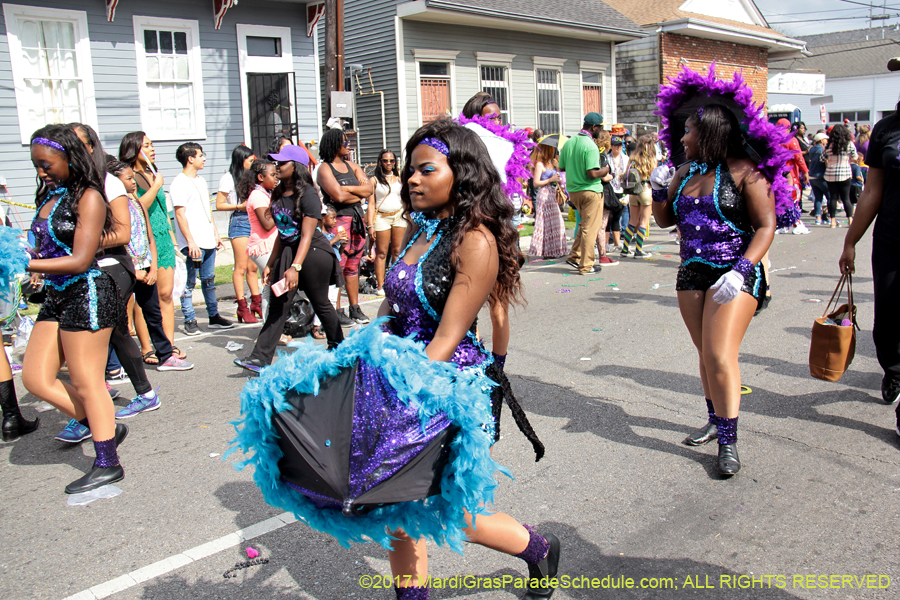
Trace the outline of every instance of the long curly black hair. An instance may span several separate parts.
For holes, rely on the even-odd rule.
[[[495,239],[499,256],[499,265],[496,283],[490,297],[490,305],[507,305],[511,303],[523,303],[519,269],[521,254],[518,243],[518,233],[512,223],[513,208],[503,189],[502,183],[485,147],[476,134],[448,118],[442,118],[429,123],[416,131],[407,143],[405,151],[406,161],[401,173],[402,188],[401,195],[405,215],[413,211],[409,193],[408,180],[410,176],[412,153],[424,138],[435,138],[444,142],[449,148],[448,163],[453,174],[450,202],[454,207],[454,214],[461,218],[451,248],[451,259],[458,265],[458,248],[467,233],[483,225],[491,232]]]
[[[319,154],[320,160],[324,163],[330,163],[334,161],[344,143],[344,131],[336,129],[329,129],[324,133],[319,145]]]
[[[831,154],[835,155],[848,152],[848,147],[852,140],[851,135],[848,128],[842,124],[838,124],[833,127],[828,139],[826,146],[826,148],[830,149]]]
[[[34,138],[45,138],[61,145],[65,150],[65,154],[51,147],[44,146],[68,159],[69,163],[69,179],[63,183],[73,197],[72,210],[77,215],[78,203],[86,190],[93,189],[99,192],[102,198],[106,201],[104,182],[105,173],[98,170],[93,158],[75,132],[67,125],[53,124],[41,128],[34,132],[30,139],[33,143]],[[40,206],[49,191],[48,186],[39,178],[36,191],[35,200],[36,207]],[[108,205],[105,201],[106,214],[103,229],[104,235],[113,232],[114,224]]]
[[[244,171],[239,181],[236,182],[236,190],[239,203],[246,202],[254,188],[259,182],[258,176],[265,173],[266,169],[270,166],[274,167],[275,163],[268,159],[262,158],[258,158],[251,164],[250,168]]]
[[[294,208],[293,215],[298,222],[305,216],[309,216],[318,219],[321,215],[304,215],[301,206],[301,199],[306,192],[307,188],[317,189],[314,183],[308,167],[297,161],[290,161],[293,163],[294,171],[292,176]],[[285,185],[281,182],[272,190],[271,199],[272,205],[283,196],[285,189]]]

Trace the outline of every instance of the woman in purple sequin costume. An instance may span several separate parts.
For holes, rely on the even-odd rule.
[[[689,163],[679,169],[665,192],[654,198],[653,214],[660,227],[677,225],[681,234],[681,263],[676,284],[680,311],[700,356],[700,373],[710,419],[705,426],[684,440],[687,445],[700,445],[719,438],[718,471],[725,478],[740,471],[741,464],[736,449],[736,434],[740,397],[740,374],[738,359],[740,344],[766,287],[760,263],[772,242],[776,225],[775,201],[769,183],[756,165],[746,157],[739,124],[733,114],[721,105],[711,104],[700,109],[687,119],[682,140]]]
[[[451,361],[463,369],[485,369],[493,360],[475,336],[477,314],[484,303],[508,303],[519,298],[521,285],[518,273],[516,232],[510,220],[512,210],[485,148],[473,132],[447,119],[440,119],[419,129],[407,144],[401,196],[405,211],[412,214],[413,221],[406,249],[385,278],[386,297],[378,316],[393,316],[387,327],[394,335],[413,336],[426,344],[426,353],[431,360]],[[559,558],[559,541],[550,533],[545,538],[506,514],[477,515],[475,528],[466,529],[468,540],[526,560],[531,578],[555,577]],[[390,559],[398,600],[427,599],[427,550],[414,531],[397,531]],[[525,598],[545,598],[552,594],[552,588],[535,586]]]
[[[66,486],[65,493],[80,493],[120,480],[125,476],[117,454],[117,447],[127,434],[127,426],[114,423],[114,407],[104,384],[104,370],[112,327],[125,326],[114,280],[98,267],[96,256],[102,237],[113,232],[113,220],[103,192],[103,174],[98,171],[86,148],[73,131],[64,126],[50,125],[35,132],[31,139],[31,156],[39,181],[36,197],[37,212],[32,225],[36,246],[27,270],[44,275],[47,295],[31,334],[23,363],[23,383],[30,392],[91,429],[97,458],[90,472]],[[56,377],[63,360],[67,362],[71,384],[62,383]]]

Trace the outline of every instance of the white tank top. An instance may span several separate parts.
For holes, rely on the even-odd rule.
[[[376,210],[383,213],[391,213],[402,209],[402,205],[400,195],[402,185],[398,180],[387,186],[381,183],[377,183],[375,188]]]

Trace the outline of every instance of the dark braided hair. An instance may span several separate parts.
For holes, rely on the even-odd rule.
[[[250,168],[244,171],[240,179],[236,184],[236,191],[239,203],[245,202],[249,197],[255,187],[259,182],[259,175],[264,174],[266,170],[269,166],[275,167],[275,162],[265,158],[258,158],[251,164]]]
[[[100,193],[106,207],[106,213],[103,229],[103,235],[112,233],[114,226],[112,215],[107,202],[104,187],[104,173],[98,170],[92,156],[88,152],[87,148],[72,129],[68,125],[52,124],[39,129],[32,134],[31,141],[37,138],[45,138],[61,144],[65,150],[65,154],[49,146],[41,146],[66,157],[69,163],[69,178],[64,184],[73,198],[72,207],[73,212],[77,215],[78,204],[83,194],[89,189],[93,189]],[[49,191],[48,186],[39,179],[36,191],[35,204],[39,207]]]
[[[319,156],[321,161],[325,163],[331,163],[337,157],[344,142],[344,134],[342,130],[334,129],[329,129],[324,133],[319,145]]]
[[[522,303],[522,286],[519,274],[519,261],[522,256],[518,244],[518,233],[512,224],[513,208],[503,189],[501,181],[484,145],[475,133],[448,118],[440,118],[422,127],[411,137],[406,146],[406,163],[401,172],[402,189],[401,196],[405,215],[413,211],[409,193],[408,180],[410,176],[412,153],[424,138],[436,138],[444,142],[449,149],[448,163],[453,174],[450,202],[455,209],[454,214],[461,219],[451,246],[451,260],[458,264],[458,248],[467,233],[484,225],[495,238],[499,259],[497,279],[489,300],[491,305],[507,305],[511,303]]]

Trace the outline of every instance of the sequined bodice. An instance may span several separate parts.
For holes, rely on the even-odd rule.
[[[441,315],[453,282],[454,272],[449,256],[449,249],[452,241],[451,230],[445,227],[436,232],[437,238],[416,264],[410,265],[403,260],[404,252],[385,277],[384,289],[393,319],[390,324],[392,332],[401,336],[414,335],[416,340],[428,344],[433,338],[440,323]],[[471,326],[450,360],[463,368],[483,364],[490,356],[475,336],[477,320]],[[422,234],[421,230],[407,248]]]
[[[673,206],[681,238],[681,253],[682,264],[698,261],[720,265],[731,264],[743,255],[749,245],[753,235],[746,204],[735,183],[727,167],[719,165],[716,169],[716,179],[713,193],[702,197],[685,196],[680,192],[689,177],[682,182]]]
[[[35,239],[35,250],[40,258],[55,258],[71,255],[74,242],[77,219],[72,207],[72,199],[70,193],[66,192],[62,194],[51,209],[50,213],[46,219],[37,217],[33,220],[31,229]],[[68,281],[77,276],[69,275],[46,275],[45,279],[50,282],[59,284]],[[91,266],[91,270],[96,269],[96,259]]]

